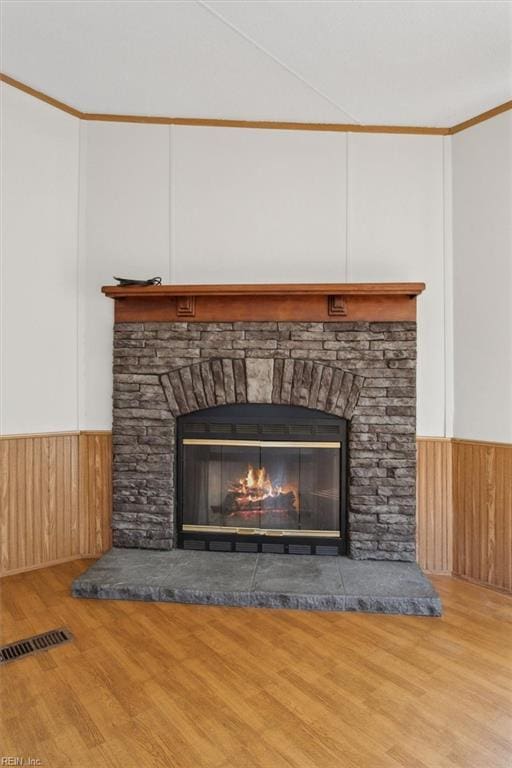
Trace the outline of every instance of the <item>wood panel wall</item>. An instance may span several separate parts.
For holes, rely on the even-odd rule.
[[[454,439],[418,438],[417,501],[417,523],[418,561],[425,570],[436,573],[451,573],[491,587],[512,591],[512,445]]]
[[[82,552],[86,552],[92,556],[101,554],[111,548],[112,475],[112,437],[110,433],[98,433],[82,432],[79,436],[79,507],[81,511],[82,523],[80,531]]]
[[[0,575],[28,570],[80,557],[95,556],[110,547],[111,484],[111,433],[61,433],[57,434],[0,437]]]
[[[111,547],[111,434],[106,431],[0,438],[0,575],[46,566],[80,557],[97,556]],[[435,573],[452,573],[490,586],[512,591],[512,445],[419,437],[418,444],[417,502],[418,506],[418,561],[425,570]]]
[[[505,590],[512,591],[512,445],[455,440],[453,444],[453,497],[454,557],[453,572],[457,575]]]
[[[417,441],[417,545],[418,560],[422,568],[430,572],[448,574],[452,572],[453,533],[452,518],[453,513],[452,494],[452,440],[443,438],[420,438]]]

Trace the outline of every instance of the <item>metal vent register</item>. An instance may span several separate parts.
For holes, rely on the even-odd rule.
[[[56,646],[64,644],[73,641],[73,634],[67,629],[63,628],[59,628],[9,644],[0,647],[0,664],[5,664],[39,652],[46,651]]]

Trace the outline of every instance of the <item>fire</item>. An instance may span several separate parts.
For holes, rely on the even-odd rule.
[[[241,504],[245,501],[253,501],[251,502],[261,501],[269,497],[278,495],[281,490],[279,486],[274,487],[265,467],[259,468],[255,468],[249,464],[246,476],[240,479],[234,490],[239,497]]]
[[[274,485],[265,467],[258,468],[248,465],[247,473],[237,481],[230,484],[229,490],[237,508],[256,511],[257,508],[270,506],[276,508],[280,506],[280,500],[285,505],[294,509],[297,497],[296,490],[293,486]]]

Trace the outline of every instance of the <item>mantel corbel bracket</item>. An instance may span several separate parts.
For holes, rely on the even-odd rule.
[[[334,294],[332,295],[328,295],[327,299],[328,305],[328,312],[329,316],[347,316],[347,308],[345,298],[340,294]]]
[[[180,296],[176,297],[176,313],[178,317],[194,317],[196,313],[196,296],[186,295],[188,296]]]

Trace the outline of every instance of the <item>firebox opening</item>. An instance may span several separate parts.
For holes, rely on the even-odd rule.
[[[345,419],[297,406],[263,405],[233,405],[206,409],[178,418],[178,461],[177,465],[178,513],[178,544],[184,548],[269,552],[335,554],[346,552],[345,521],[346,504],[347,424]]]

